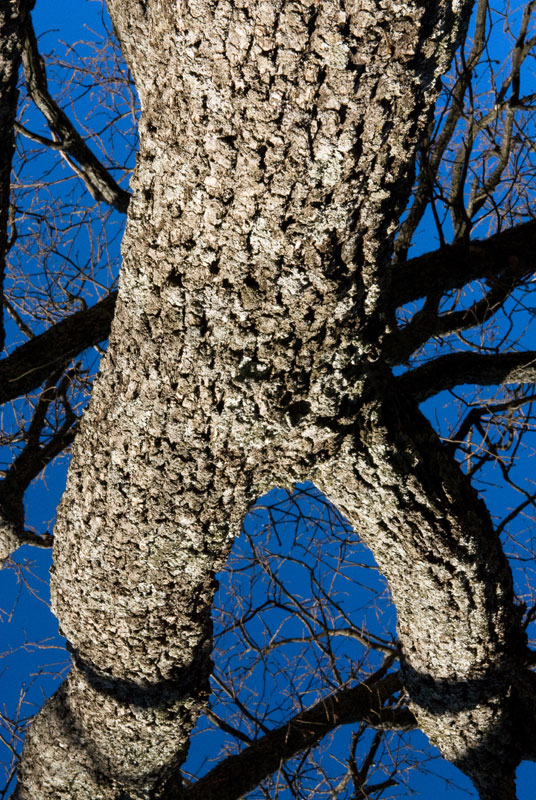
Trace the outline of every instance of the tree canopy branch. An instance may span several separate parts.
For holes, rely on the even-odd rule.
[[[8,520],[0,510],[0,566],[21,546],[25,544],[41,548],[48,548],[52,547],[53,541],[53,536],[47,533],[41,536],[29,530],[25,530],[19,531],[14,523]]]
[[[61,321],[40,335],[24,343],[6,358],[0,361],[0,403],[7,402],[38,387],[48,376],[51,372],[66,364],[73,358],[86,349],[108,338],[116,300],[116,291],[92,307],[77,312]]]
[[[451,141],[457,126],[464,113],[464,101],[467,92],[470,88],[475,69],[479,62],[485,49],[486,37],[486,21],[488,13],[488,0],[478,0],[475,18],[475,28],[472,38],[472,45],[469,54],[464,58],[462,71],[459,75],[451,93],[450,102],[440,131],[434,136],[433,132],[436,122],[432,119],[429,140],[422,148],[419,154],[421,163],[419,176],[414,198],[407,217],[401,225],[395,248],[400,260],[407,252],[412,239],[429,203],[446,150]]]
[[[463,353],[447,354],[403,374],[396,379],[399,387],[405,392],[411,394],[419,403],[442,391],[464,384],[497,385],[507,383],[522,383],[536,381],[536,351],[526,351],[501,354]]]
[[[27,86],[30,97],[45,117],[51,129],[59,136],[62,150],[76,160],[81,174],[88,190],[96,200],[108,203],[122,213],[126,213],[131,196],[129,192],[121,188],[87,145],[65,113],[57,104],[49,93],[44,63],[39,53],[35,34],[30,18],[26,25],[26,39],[22,59]]]
[[[491,282],[491,288],[468,308],[440,314],[438,310],[439,296],[429,297],[436,302],[426,303],[404,328],[390,335],[386,343],[388,360],[393,364],[404,363],[432,337],[443,337],[459,331],[481,326],[501,309],[525,276],[520,277],[516,271],[511,270]]]
[[[498,279],[510,280],[515,276],[518,284],[535,272],[534,254],[536,245],[536,221],[530,221],[501,232],[485,240],[477,240],[469,244],[459,243],[447,246],[394,266],[391,275],[391,281],[387,296],[390,307],[396,307],[406,304],[433,293],[443,292],[461,287],[473,280],[480,279]]]
[[[15,146],[14,129],[18,97],[17,81],[23,43],[25,20],[34,4],[34,0],[13,0],[9,3],[2,3],[0,10],[0,106],[1,110],[0,119],[0,298],[2,297],[6,255],[9,248],[8,236],[11,164]],[[4,344],[4,329],[2,316],[0,313],[0,350]]]
[[[339,725],[365,721],[370,727],[409,729],[415,726],[414,716],[408,709],[387,707],[383,709],[383,704],[394,694],[403,688],[399,672],[383,676],[384,668],[361,684],[343,690],[321,700],[312,707],[296,715],[293,719],[276,729],[271,731],[236,755],[229,756],[196,783],[184,790],[180,800],[237,800],[278,769],[282,763],[305,749],[313,746]]]
[[[24,523],[25,513],[23,500],[26,490],[34,478],[61,452],[73,442],[78,420],[72,409],[67,398],[67,391],[71,376],[69,372],[62,375],[60,370],[50,376],[38,400],[29,426],[25,433],[25,445],[4,474],[4,478],[0,483],[0,515],[3,522],[3,558],[7,557],[5,550],[11,542],[13,550],[21,544],[25,543],[49,546],[36,536],[24,531]],[[54,430],[45,432],[47,426],[47,415],[52,405],[59,400],[63,407],[63,421]]]

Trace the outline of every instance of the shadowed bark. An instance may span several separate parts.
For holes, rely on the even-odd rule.
[[[411,707],[420,727],[445,756],[471,777],[482,798],[515,797],[515,770],[524,747],[519,700],[524,692],[529,699],[532,679],[527,666],[526,638],[520,622],[521,611],[515,607],[511,571],[486,507],[409,396],[398,391],[390,372],[378,365],[353,424],[349,424],[340,451],[320,468],[314,482],[336,503],[374,553],[379,567],[388,579],[397,612],[397,625],[402,651],[402,672]]]

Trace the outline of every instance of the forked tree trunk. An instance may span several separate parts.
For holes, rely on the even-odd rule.
[[[191,730],[207,698],[211,645],[210,611],[216,570],[221,568],[250,502],[270,488],[312,478],[346,512],[388,576],[398,610],[405,673],[417,717],[434,743],[471,775],[487,798],[499,784],[504,798],[512,796],[512,769],[517,757],[509,704],[512,664],[517,668],[523,640],[512,603],[511,577],[486,513],[411,401],[395,398],[389,373],[381,358],[387,316],[383,304],[393,234],[408,195],[415,149],[472,3],[465,1],[338,2],[110,0],[110,12],[141,98],[140,149],[123,248],[123,268],[111,340],[75,450],[56,530],[52,592],[54,609],[73,652],[74,668],[66,683],[40,713],[29,735],[22,764],[20,797],[71,800],[158,796],[158,788],[185,758]]]

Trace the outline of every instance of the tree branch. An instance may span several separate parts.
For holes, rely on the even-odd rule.
[[[61,373],[52,376],[41,395],[38,402],[26,434],[26,445],[8,469],[2,485],[10,485],[15,493],[19,493],[21,497],[34,478],[43,470],[46,465],[72,443],[76,430],[78,419],[72,410],[67,398],[67,389],[72,377],[69,370],[61,379],[58,386],[55,385]],[[50,437],[46,442],[41,441],[47,422],[47,414],[51,405],[58,400],[62,401],[64,417],[62,424]]]
[[[55,370],[64,366],[73,358],[86,349],[108,338],[110,327],[114,312],[117,293],[113,292],[94,306],[77,312],[61,321],[40,335],[24,343],[6,358],[0,361],[0,403],[5,403],[36,388]]]
[[[385,354],[390,364],[400,364],[405,362],[432,337],[440,337],[482,325],[499,311],[526,276],[521,276],[514,270],[510,270],[491,282],[491,287],[480,300],[476,301],[468,308],[441,314],[437,313],[440,297],[431,295],[432,303],[426,302],[423,308],[417,312],[408,324],[388,337],[385,344]]]
[[[471,408],[462,420],[457,431],[451,434],[445,447],[453,454],[458,447],[463,444],[471,429],[476,426],[480,426],[484,417],[488,416],[491,418],[506,411],[509,412],[527,403],[531,403],[536,401],[536,394],[532,393],[524,395],[513,397],[501,403],[490,404],[486,403]]]
[[[323,699],[309,709],[298,714],[287,723],[265,735],[238,754],[229,756],[195,784],[182,791],[181,800],[237,800],[278,769],[282,763],[306,748],[312,747],[339,725],[358,722],[364,722],[372,727],[412,728],[415,724],[413,714],[407,709],[383,708],[383,704],[395,693],[404,689],[398,672],[384,676],[385,667],[361,684],[338,692]],[[171,782],[164,797],[173,797]]]
[[[77,170],[83,179],[89,192],[95,200],[108,203],[122,213],[126,213],[130,199],[130,193],[121,188],[87,145],[64,112],[49,94],[44,63],[38,51],[37,42],[31,21],[29,18],[26,25],[26,38],[22,61],[29,95],[35,104],[45,117],[52,131],[59,135],[62,152],[75,159],[79,166]]]
[[[51,375],[38,400],[29,426],[24,436],[25,445],[6,472],[4,478],[0,483],[0,505],[2,517],[14,526],[14,533],[20,538],[19,545],[28,539],[24,537],[24,509],[23,500],[25,491],[33,479],[60,453],[73,442],[78,420],[72,409],[67,398],[67,391],[71,378],[70,371],[62,376],[60,370]],[[52,431],[44,433],[47,428],[47,418],[51,405],[59,401],[63,405],[63,421]]]
[[[420,172],[412,204],[407,217],[400,228],[395,245],[395,250],[400,260],[407,252],[417,228],[433,195],[434,186],[437,182],[437,176],[447,148],[451,141],[458,124],[464,113],[465,97],[473,78],[474,71],[480,60],[484,51],[486,40],[486,21],[488,13],[488,0],[479,0],[475,17],[475,29],[473,34],[471,51],[463,61],[463,69],[452,90],[442,126],[438,133],[434,136],[435,119],[431,123],[430,141],[425,143],[420,152]]]
[[[33,0],[13,0],[9,3],[2,3],[0,10],[0,101],[0,269],[0,309],[2,296],[6,254],[9,248],[8,236],[11,165],[15,146],[14,129],[18,97],[17,81],[23,43],[25,20],[34,4]],[[0,312],[0,351],[4,344],[4,329],[2,315]]]
[[[48,548],[52,547],[53,541],[53,536],[48,533],[40,536],[33,532],[28,530],[19,531],[14,523],[8,520],[0,510],[0,568],[5,561],[21,546],[26,544],[42,548]]]
[[[492,355],[477,353],[457,353],[445,355],[401,375],[396,380],[401,390],[412,395],[419,403],[442,391],[463,384],[498,385],[506,383],[522,383],[536,381],[536,351],[528,351]]]
[[[461,243],[447,246],[394,266],[391,275],[391,281],[386,300],[393,308],[406,304],[433,293],[443,293],[449,290],[459,288],[475,279],[498,279],[511,280],[515,277],[518,284],[534,273],[534,251],[536,247],[536,221],[530,221],[497,234],[486,240],[477,240],[468,245]]]

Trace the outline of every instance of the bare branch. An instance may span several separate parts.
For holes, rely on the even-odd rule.
[[[488,0],[478,0],[474,37],[470,53],[464,60],[463,69],[452,90],[445,119],[435,140],[425,143],[420,152],[421,168],[418,183],[412,205],[406,219],[400,228],[395,247],[399,260],[404,259],[417,228],[425,212],[433,190],[433,186],[442,163],[446,150],[460,120],[463,116],[465,95],[470,87],[474,71],[484,52],[486,32],[486,20],[488,13]]]
[[[0,361],[0,403],[6,402],[30,391],[40,385],[51,372],[66,364],[84,350],[108,338],[116,300],[116,291],[92,307],[77,312],[58,323],[42,334],[23,344],[6,358]]]
[[[340,691],[321,700],[311,708],[297,715],[283,726],[271,731],[237,755],[229,756],[195,784],[187,788],[181,797],[186,800],[237,800],[278,769],[282,763],[306,748],[313,746],[339,725],[364,721],[373,727],[407,729],[414,727],[414,719],[410,710],[388,707],[383,709],[383,704],[394,694],[403,689],[399,673],[392,673],[384,676],[385,667],[360,685]],[[171,782],[165,796],[173,796]]]
[[[525,280],[525,276],[520,276],[516,270],[511,270],[494,280],[490,279],[491,287],[482,298],[472,304],[469,308],[442,314],[438,313],[439,296],[431,296],[432,303],[426,302],[422,310],[416,313],[409,323],[401,330],[390,335],[386,341],[387,357],[391,364],[404,363],[432,337],[443,337],[456,332],[482,325],[496,314],[504,305],[515,289]]]
[[[420,403],[437,393],[464,384],[497,385],[507,383],[524,383],[536,380],[536,351],[527,351],[488,355],[480,353],[454,353],[439,357],[432,361],[403,374],[396,379],[397,383],[401,390],[410,394]]]
[[[469,244],[459,243],[441,248],[395,266],[392,271],[388,300],[392,307],[398,307],[433,293],[442,293],[452,289],[459,288],[475,279],[508,279],[515,276],[519,283],[534,273],[534,254],[536,246],[536,221],[530,221],[497,234],[486,240],[478,240]]]
[[[252,743],[252,739],[237,728],[231,725],[214,713],[211,708],[207,708],[205,713],[208,719],[216,725],[223,731],[244,742],[248,745]]]
[[[120,187],[84,141],[62,109],[58,106],[49,93],[44,63],[38,51],[37,42],[30,19],[26,26],[26,38],[22,61],[29,95],[45,117],[53,133],[58,136],[62,151],[76,161],[78,166],[71,164],[84,180],[88,190],[96,200],[108,203],[122,213],[126,213],[130,199],[130,193]]]
[[[448,437],[448,449],[453,452],[464,442],[471,429],[474,425],[479,424],[484,416],[494,416],[500,414],[505,411],[512,411],[527,403],[532,403],[536,398],[535,394],[523,395],[519,397],[513,397],[504,402],[491,404],[489,403],[477,406],[473,406],[465,416],[459,426],[458,430]]]
[[[8,239],[11,164],[15,146],[14,133],[14,125],[18,100],[17,81],[22,49],[25,23],[34,0],[15,0],[15,2],[3,3],[0,9],[0,72],[1,76],[0,87],[0,265],[0,309],[2,296],[6,254],[9,248]],[[0,312],[0,350],[4,344],[4,329],[2,315]]]
[[[5,296],[3,302],[6,309],[9,315],[13,320],[24,335],[29,339],[35,338],[35,336],[29,327],[24,321],[21,316],[13,305]]]
[[[41,548],[50,548],[53,543],[53,536],[48,533],[40,536],[33,532],[28,530],[24,530],[20,531],[14,523],[6,518],[0,510],[0,567],[22,544],[27,544]]]
[[[71,407],[67,398],[67,391],[71,376],[68,372],[62,376],[61,371],[53,374],[49,379],[37,402],[29,427],[25,434],[25,445],[6,472],[3,480],[0,484],[0,506],[4,517],[15,526],[13,531],[17,534],[23,534],[24,522],[24,514],[23,499],[25,491],[33,479],[45,468],[47,464],[73,442],[78,420]],[[60,403],[63,409],[62,420],[56,424],[52,430],[47,415],[53,403]]]

